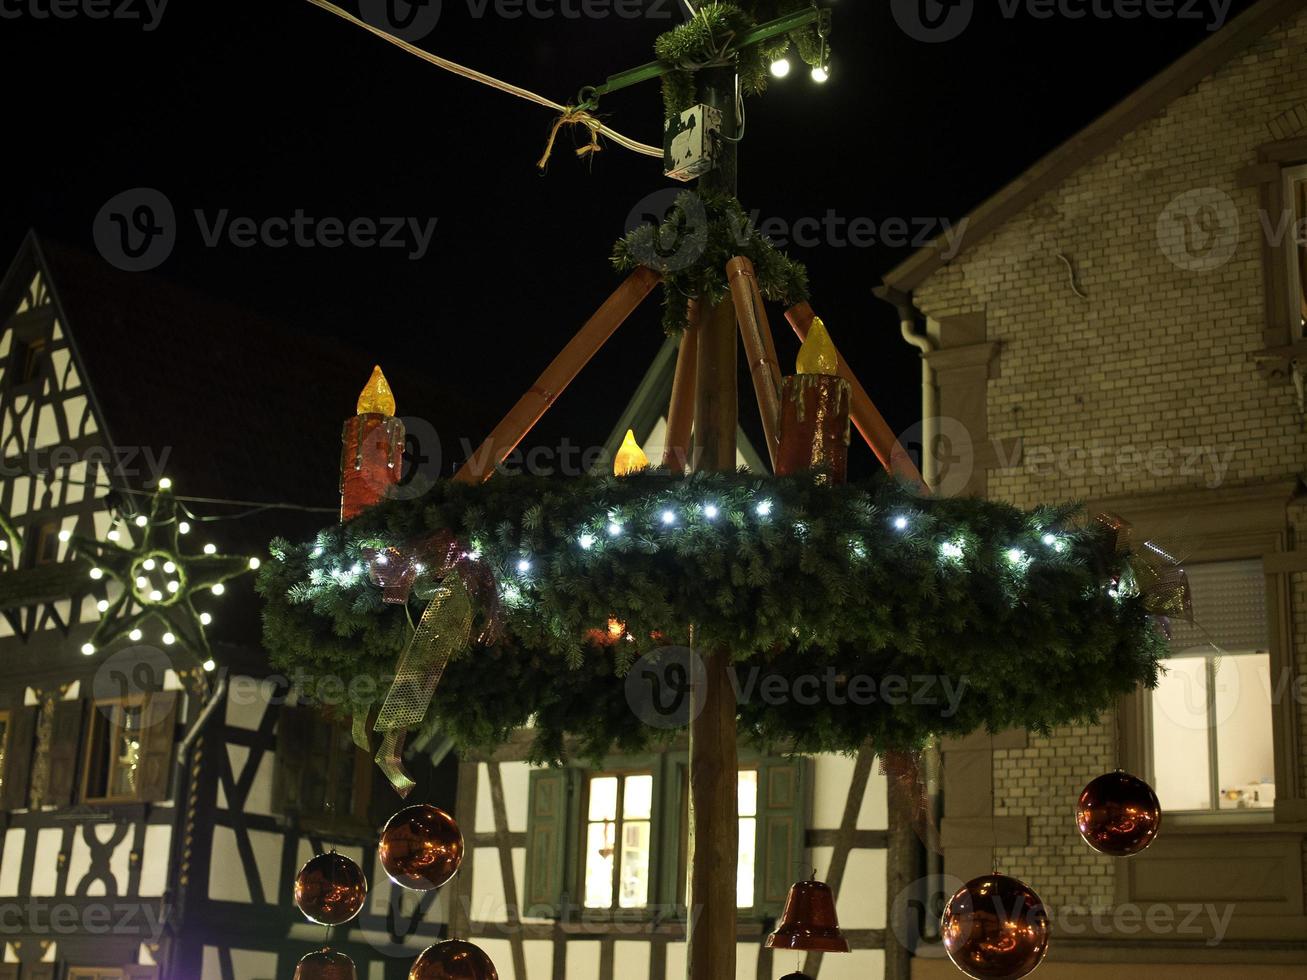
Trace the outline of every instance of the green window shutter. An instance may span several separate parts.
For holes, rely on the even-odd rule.
[[[137,788],[137,799],[149,802],[167,800],[173,765],[173,755],[180,697],[176,691],[159,691],[150,694],[142,715],[146,726],[142,733],[142,747]]]
[[[758,912],[773,916],[781,914],[791,884],[807,877],[811,869],[806,867],[806,836],[811,763],[807,758],[764,760],[759,766],[759,789],[755,878],[755,905]]]
[[[579,799],[577,772],[569,769],[533,770],[530,774],[526,858],[526,881],[524,891],[525,915],[560,915],[568,882],[568,866],[573,854],[573,841],[577,832]]]

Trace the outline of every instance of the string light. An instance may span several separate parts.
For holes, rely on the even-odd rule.
[[[97,581],[103,578],[104,573],[102,569],[98,567],[94,567],[89,571],[90,578]]]
[[[259,558],[255,557],[249,558],[249,568],[252,570],[257,570],[260,566],[261,562]],[[419,567],[418,571],[420,572],[421,568]]]
[[[162,642],[166,645],[172,645],[176,639],[175,635],[171,632],[165,632],[162,637]]]
[[[106,536],[109,541],[117,542],[120,538],[120,532],[115,528],[113,528],[108,531]]]
[[[134,521],[135,525],[142,528],[148,524],[148,518],[143,514],[137,516]]]
[[[138,627],[129,631],[129,639],[134,642],[142,640],[142,632]]]
[[[202,667],[205,672],[213,672],[216,668],[216,662],[212,657],[203,662]]]
[[[666,525],[673,525],[676,521],[676,516],[673,510],[665,510],[662,514],[662,522]]]
[[[217,550],[216,546],[212,543],[208,543],[203,546],[203,553],[207,555],[215,554]]]
[[[812,77],[813,81],[819,84],[825,84],[829,79],[829,73],[827,68],[819,66],[812,69]]]
[[[167,490],[171,488],[172,482],[170,478],[166,477],[162,477],[158,482],[157,486],[161,490]]]
[[[897,516],[893,522],[893,527],[899,531],[903,531],[907,529],[909,522],[905,516]]]
[[[170,574],[176,571],[176,567],[175,563],[171,561],[167,561],[163,566],[163,572]]]
[[[152,558],[147,558],[142,563],[142,567],[147,571],[152,571],[156,566],[155,560]]]
[[[58,531],[58,540],[61,542],[68,542],[71,538],[71,531],[65,529]]]
[[[108,601],[104,599],[100,599],[96,604],[96,608],[100,613],[104,613],[108,609],[109,605]]]
[[[768,516],[771,514],[773,507],[772,501],[768,500],[763,500],[757,504],[755,509],[757,514],[764,517]]]
[[[940,547],[941,556],[946,559],[953,560],[959,560],[963,557],[964,551],[963,546],[958,542],[943,542]]]
[[[81,645],[81,653],[88,656],[93,655],[96,651],[95,647],[92,643],[88,642]]]
[[[705,505],[703,509],[703,513],[706,519],[713,520],[718,516],[719,510],[717,506],[711,503]]]
[[[207,626],[212,622],[212,616],[207,612],[202,612],[199,616],[200,624]]]
[[[186,521],[180,521],[178,525],[178,530],[180,534],[187,534],[191,529],[191,525]]]
[[[792,65],[788,58],[782,57],[772,62],[770,69],[772,75],[778,79],[787,77],[791,73]]]
[[[528,559],[522,558],[517,563],[517,569],[520,574],[525,574],[531,570],[531,563]]]
[[[222,583],[216,583],[211,588],[212,594],[219,596],[225,592],[225,585]]]
[[[578,540],[580,547],[584,550],[590,550],[596,542],[595,536],[586,532],[580,536]]]
[[[614,521],[609,523],[608,528],[608,532],[610,536],[615,537],[619,536],[622,532],[622,525],[618,522]]]

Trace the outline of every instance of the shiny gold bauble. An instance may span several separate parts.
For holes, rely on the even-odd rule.
[[[995,873],[973,879],[956,892],[948,902],[941,920],[941,934],[948,957],[963,973],[975,980],[1014,980],[1030,973],[1042,962],[1049,946],[1049,924],[1042,902],[1034,891],[1018,879]]]
[[[458,940],[449,940],[431,946],[422,952],[415,961],[409,973],[409,980],[498,980],[498,974],[492,962],[486,953],[472,943]]]
[[[294,975],[294,980],[358,980],[354,962],[345,954],[325,948],[305,955],[298,963]]]
[[[294,891],[295,904],[311,922],[326,925],[340,925],[353,919],[362,910],[367,892],[367,881],[360,867],[352,860],[334,851],[316,856],[307,862],[297,874]]]
[[[464,851],[464,841],[458,825],[448,813],[430,804],[418,804],[399,811],[386,824],[380,837],[379,854],[381,864],[392,881],[406,889],[427,891],[444,886],[454,877],[462,863]]]
[[[1098,777],[1089,783],[1082,792],[1077,803],[1077,825],[1082,838],[1095,850],[1111,856],[1124,857],[1138,853],[1150,845],[1160,829],[1162,814],[1159,801],[1153,789],[1142,779],[1119,770]]]

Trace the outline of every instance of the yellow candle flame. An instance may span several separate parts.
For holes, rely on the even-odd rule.
[[[804,374],[837,375],[839,362],[836,349],[820,317],[814,317],[810,329],[797,358],[797,373]]]
[[[636,440],[633,430],[628,429],[627,433],[614,461],[614,474],[619,477],[627,476],[648,468],[650,464],[649,459]]]
[[[392,390],[380,367],[375,365],[372,375],[360,394],[357,404],[357,414],[375,413],[389,417],[395,415],[396,405]]]

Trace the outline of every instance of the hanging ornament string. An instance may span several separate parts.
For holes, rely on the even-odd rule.
[[[437,67],[478,83],[556,111],[568,122],[585,124],[594,134],[606,136],[622,147],[636,153],[660,159],[664,156],[661,148],[638,142],[612,129],[577,107],[562,105],[531,91],[441,57],[416,46],[370,24],[327,0],[306,0],[310,3],[364,30]],[[555,135],[560,124],[555,125]]]
[[[581,157],[602,151],[602,147],[597,137],[602,129],[602,123],[587,110],[577,107],[570,107],[554,121],[544,153],[537,163],[538,170],[546,170],[556,139],[562,127],[566,125],[580,125],[586,127],[589,133],[590,142],[576,149],[576,156]]]

